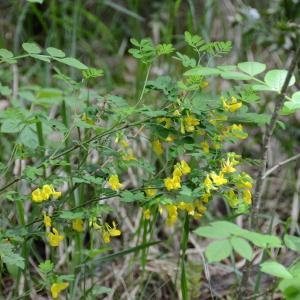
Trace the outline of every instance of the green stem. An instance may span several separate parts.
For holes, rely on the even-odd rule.
[[[183,231],[181,243],[181,286],[182,298],[183,300],[187,300],[189,299],[188,292],[188,284],[186,274],[186,265],[185,267],[186,251],[188,242],[189,232],[189,217],[188,213],[186,213],[184,221]]]

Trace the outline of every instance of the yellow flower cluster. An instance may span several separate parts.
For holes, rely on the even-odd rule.
[[[153,141],[152,144],[152,148],[154,152],[157,156],[161,156],[163,154],[163,150],[161,142],[157,139]]]
[[[61,197],[61,192],[55,191],[53,186],[51,183],[50,185],[46,184],[48,185],[43,185],[43,187],[42,188],[38,188],[33,191],[31,195],[32,201],[37,203],[49,200],[49,199],[51,196],[55,199],[57,199]]]
[[[238,102],[236,98],[237,97],[232,96],[230,99],[230,100],[223,97],[221,99],[223,104],[223,108],[225,111],[234,112],[241,108],[242,106],[242,102]]]
[[[56,247],[59,246],[59,245],[62,240],[64,240],[64,236],[60,235],[57,229],[56,228],[52,228],[52,231],[48,233],[48,237],[49,243],[52,247]]]
[[[84,231],[84,221],[82,219],[78,218],[76,220],[75,218],[72,222],[72,226],[73,230],[74,230],[80,233]]]
[[[112,190],[116,191],[120,190],[123,186],[124,185],[120,183],[118,175],[111,175],[109,178],[108,182]]]
[[[109,238],[114,237],[122,235],[121,234],[121,230],[119,229],[117,229],[116,224],[113,220],[112,225],[113,225],[112,227],[107,223],[106,223],[103,225],[97,223],[97,219],[94,217],[93,216],[90,220],[89,225],[92,227],[96,230],[100,230],[101,232],[102,238],[104,242],[104,243],[108,243],[112,240]]]
[[[184,116],[181,128],[181,133],[190,132],[196,131],[195,130],[195,126],[199,125],[199,120],[191,115],[189,115],[185,117]]]
[[[102,238],[103,238],[104,243],[110,243],[111,239],[109,238],[119,236],[121,235],[121,230],[117,229],[116,224],[114,221],[112,222],[113,226],[112,228],[108,223],[103,224],[105,225],[101,227]]]
[[[172,190],[176,190],[180,188],[181,188],[181,178],[182,176],[190,173],[191,171],[191,169],[187,163],[183,160],[181,162],[176,164],[174,167],[173,176],[164,179],[164,184],[166,188],[168,191]]]

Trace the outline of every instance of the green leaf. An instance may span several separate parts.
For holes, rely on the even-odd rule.
[[[266,73],[264,80],[266,84],[274,90],[280,92],[282,88],[286,78],[288,71],[284,70],[280,70],[276,69],[277,70],[272,70]],[[296,77],[292,76],[289,82],[288,86],[290,86],[294,84],[295,82],[295,78]]]
[[[293,101],[300,103],[300,91],[296,91],[298,92],[293,93],[292,98],[291,96],[292,100]]]
[[[19,142],[28,147],[32,149],[36,149],[38,146],[38,140],[35,132],[28,126],[21,131],[19,138]]]
[[[284,242],[286,246],[290,249],[294,251],[300,252],[300,237],[298,237],[286,234],[284,237]]]
[[[219,230],[219,228],[215,228],[210,226],[201,226],[195,230],[194,229],[194,233],[200,236],[210,238],[226,238],[230,236],[230,233],[225,230]]]
[[[50,61],[49,57],[48,57],[44,55],[34,54],[30,54],[30,56],[36,59],[50,63]]]
[[[123,192],[121,192],[121,201],[124,202],[128,202],[126,203],[132,202],[139,201],[144,199],[144,194],[143,192],[139,192],[133,193],[127,190]]]
[[[228,257],[232,252],[232,247],[229,241],[227,240],[218,240],[220,241],[215,241],[209,244],[205,251],[205,254],[207,258],[209,263],[217,262],[222,260]]]
[[[43,0],[26,0],[31,3],[36,3],[41,4],[45,1]]]
[[[95,296],[103,294],[108,294],[112,292],[112,289],[104,286],[94,286],[92,290],[92,295]]]
[[[6,49],[2,49],[4,48],[0,49],[0,57],[4,58],[5,59],[13,58],[14,56],[14,54],[10,51]]]
[[[263,272],[272,275],[276,277],[287,279],[292,279],[293,277],[292,275],[284,266],[277,262],[273,261],[269,261],[261,264],[260,267],[261,272]]]
[[[47,53],[51,56],[54,57],[62,58],[66,56],[64,52],[61,50],[54,47],[50,47],[46,48]]]
[[[185,72],[183,75],[186,76],[209,76],[218,75],[222,72],[216,68],[206,67],[197,67],[195,68],[194,68]]]
[[[37,54],[41,53],[41,50],[39,46],[35,43],[24,43],[23,42],[22,47],[27,53],[32,54]]]
[[[39,264],[39,266],[38,266],[40,271],[45,274],[51,272],[53,270],[54,264],[50,261],[52,260],[47,260]]]
[[[253,256],[253,252],[251,247],[249,243],[243,239],[238,237],[232,237],[231,240],[230,239],[233,248],[239,255],[250,261],[251,261]]]
[[[67,57],[65,58],[53,58],[56,60],[62,63],[67,65],[81,70],[85,70],[89,68],[88,67],[75,58],[71,57]]]
[[[249,80],[253,79],[249,76],[243,73],[232,71],[225,71],[221,72],[221,77],[225,79],[236,80]]]
[[[102,69],[90,68],[86,70],[83,70],[82,72],[84,79],[97,78],[103,76],[104,73]]]
[[[237,225],[231,222],[223,221],[216,221],[209,224],[218,230],[224,230],[229,233],[235,235],[242,234],[245,230],[241,228]]]
[[[251,62],[243,62],[238,64],[238,68],[242,71],[250,75],[250,76],[254,76],[258,74],[263,72],[266,68],[266,65],[258,62],[254,62],[255,61]]]

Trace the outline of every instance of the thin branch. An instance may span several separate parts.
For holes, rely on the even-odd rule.
[[[293,161],[298,159],[299,157],[300,159],[300,153],[298,153],[298,154],[291,157],[283,161],[282,161],[275,165],[273,167],[266,171],[262,178],[263,180],[279,168]]]

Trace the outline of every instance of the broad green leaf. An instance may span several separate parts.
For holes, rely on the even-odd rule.
[[[253,79],[249,76],[243,73],[238,72],[234,71],[224,71],[222,72],[221,73],[221,77],[225,79],[236,80],[250,80]]]
[[[29,127],[31,126],[26,126],[21,132],[19,136],[19,142],[24,145],[32,149],[36,149],[38,146],[38,141],[36,133]]]
[[[5,133],[14,133],[19,132],[22,128],[23,125],[17,120],[11,119],[4,119],[1,126],[0,132]]]
[[[206,249],[205,252],[205,254],[207,258],[209,263],[218,262],[228,257],[232,252],[232,247],[229,241],[227,240],[218,240],[220,241],[215,241],[209,244]]]
[[[35,43],[24,43],[23,42],[22,47],[27,53],[32,54],[37,54],[41,53],[41,50],[39,46]]]
[[[14,54],[10,51],[6,49],[0,49],[0,57],[4,58],[5,59],[13,58],[14,56]]]
[[[241,256],[250,261],[251,261],[253,256],[253,252],[251,247],[249,243],[243,239],[238,237],[232,237],[230,241],[231,241],[232,246],[235,251],[236,252]]]
[[[300,91],[298,91],[294,93],[291,98],[292,98],[293,102],[296,101],[294,102],[299,102],[300,104]]]
[[[55,57],[62,58],[66,56],[64,52],[61,50],[54,47],[50,47],[46,48],[46,50],[50,56]]]
[[[50,61],[49,57],[48,57],[44,55],[34,54],[30,54],[30,56],[36,59],[50,63]]]
[[[210,238],[226,238],[230,236],[230,233],[225,230],[219,230],[219,228],[215,228],[210,226],[202,226],[193,231],[195,232],[194,233],[200,236]]]
[[[281,264],[277,262],[273,261],[268,261],[261,264],[260,267],[261,272],[262,272],[281,278],[288,279],[292,279],[293,277],[291,273]]]
[[[266,65],[258,62],[254,62],[255,61],[251,62],[243,62],[238,64],[238,68],[242,71],[250,75],[250,76],[254,76],[258,74],[263,72],[266,68]]]
[[[255,232],[245,231],[244,233],[240,235],[242,237],[250,241],[257,246],[263,248],[268,248],[266,247],[274,248],[281,247],[282,245],[281,241],[278,237],[270,235],[264,234],[260,234]]]
[[[230,234],[236,235],[240,234],[244,232],[244,229],[241,228],[237,225],[231,222],[223,221],[216,221],[209,224],[212,226],[217,230],[223,230]]]
[[[195,68],[194,68],[185,72],[183,75],[186,76],[207,76],[218,75],[222,72],[216,68],[204,67],[197,67]]]
[[[53,58],[56,60],[62,63],[78,69],[83,70],[88,69],[88,67],[75,58],[71,57],[68,57],[64,58]]]
[[[251,86],[254,91],[273,91],[273,89],[267,85],[263,84],[252,84]]]
[[[272,70],[266,73],[264,80],[266,84],[274,90],[280,92],[282,88],[286,78],[288,71],[284,70],[280,70],[276,69],[277,70]],[[295,82],[295,78],[296,77],[292,76],[289,82],[288,86],[290,86],[294,84]]]
[[[222,65],[218,66],[218,68],[219,69],[223,71],[236,71],[237,67],[234,65]]]
[[[286,246],[290,249],[295,251],[300,252],[300,237],[298,237],[286,234],[284,237],[284,242]]]

